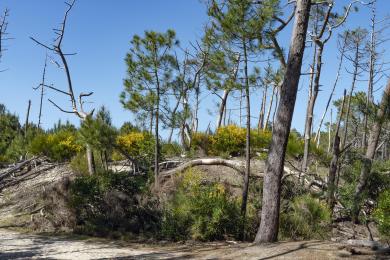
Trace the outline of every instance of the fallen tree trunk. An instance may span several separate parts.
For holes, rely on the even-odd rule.
[[[171,170],[167,171],[161,173],[161,176],[164,177],[170,176],[177,173],[182,172],[190,168],[195,166],[208,165],[219,165],[228,167],[233,169],[243,175],[245,174],[245,167],[242,166],[240,162],[232,160],[228,160],[219,158],[206,158],[202,159],[197,159],[190,161],[189,161],[178,166],[178,167]]]

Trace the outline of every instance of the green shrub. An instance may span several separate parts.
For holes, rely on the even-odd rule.
[[[161,216],[160,212],[157,208],[158,204],[156,200],[150,197],[147,192],[146,185],[148,180],[146,176],[132,176],[126,173],[118,173],[107,172],[96,174],[92,176],[87,175],[83,175],[76,178],[70,187],[70,207],[75,211],[77,223],[76,231],[92,235],[105,236],[117,232],[121,234],[129,233],[136,234],[144,234],[155,233],[159,228]]]
[[[373,214],[374,218],[378,224],[378,228],[382,236],[386,239],[390,239],[390,191],[386,190],[381,193],[378,200],[377,206]]]
[[[162,233],[164,237],[173,240],[178,240],[191,238],[204,241],[224,239],[228,237],[237,237],[241,221],[238,200],[233,197],[225,186],[219,183],[206,183],[203,179],[201,172],[191,169],[184,173],[175,193],[165,208],[162,227]]]
[[[297,158],[303,155],[304,145],[304,141],[302,138],[301,139],[297,133],[292,131],[289,136],[289,138],[286,150],[286,154],[289,156],[291,156]]]
[[[182,154],[183,150],[180,144],[179,144],[175,142],[173,143],[163,143],[161,146],[161,153],[164,158],[168,158],[180,156]]]
[[[45,155],[53,160],[61,162],[69,160],[79,152],[82,150],[82,146],[77,142],[76,137],[76,132],[72,130],[64,129],[48,134],[38,134],[31,142],[29,146],[29,150],[32,154],[37,155]]]
[[[280,234],[282,238],[303,239],[323,239],[328,236],[328,225],[330,224],[331,214],[325,203],[323,203],[309,195],[302,195],[304,196],[297,197],[291,202],[288,209],[281,214],[280,225]]]
[[[146,132],[129,132],[131,133],[124,134],[117,136],[116,141],[117,145],[121,147],[127,153],[138,161],[148,166],[153,161],[154,155],[154,148],[155,144],[154,137],[150,133]],[[123,158],[122,156],[118,156],[119,158],[113,157],[116,159]]]
[[[226,154],[231,156],[235,156],[242,155],[244,151],[246,142],[246,129],[242,128],[235,125],[229,125],[222,127],[218,128],[216,132],[212,137],[212,152],[217,155]]]
[[[212,140],[212,135],[205,133],[201,132],[197,132],[192,135],[192,141],[191,148],[197,151],[203,151],[201,152],[208,156],[211,152]]]

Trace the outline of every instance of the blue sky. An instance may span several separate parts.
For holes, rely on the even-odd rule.
[[[185,48],[189,42],[200,38],[207,20],[205,1],[193,0],[110,0],[78,0],[70,15],[63,48],[68,52],[77,52],[76,56],[68,57],[74,85],[75,92],[86,91],[94,91],[91,107],[107,106],[111,112],[114,124],[119,127],[124,121],[131,121],[133,117],[129,111],[124,110],[119,102],[119,95],[122,90],[126,69],[124,58],[130,46],[130,39],[135,34],[141,34],[146,30],[165,31],[170,28],[176,30],[178,39]],[[54,36],[52,30],[61,22],[65,6],[62,0],[1,0],[0,11],[6,7],[10,8],[9,27],[8,31],[13,40],[8,42],[8,49],[0,65],[0,69],[8,69],[0,75],[0,103],[4,103],[9,110],[17,114],[24,120],[28,99],[32,100],[31,120],[36,123],[38,119],[39,93],[32,88],[40,83],[45,54],[45,50],[32,42],[28,37],[33,36],[44,42],[50,42]],[[326,47],[324,55],[324,68],[321,80],[322,90],[319,96],[314,121],[316,127],[332,86],[337,65],[337,51],[335,41],[335,36]],[[51,127],[60,117],[62,121],[69,120],[77,124],[78,120],[75,116],[62,113],[46,101],[49,97],[65,107],[69,103],[61,96],[48,89],[45,96],[42,121],[45,128]],[[302,77],[292,127],[303,130],[307,99],[308,77]],[[209,122],[214,123],[216,116],[209,112],[216,112],[215,101],[209,95],[201,104],[201,129],[205,129]],[[366,8],[360,6],[360,11],[350,15],[346,27],[337,29],[337,33],[347,28],[353,28],[358,26],[367,27],[369,12]],[[56,87],[66,89],[66,83],[63,73],[50,64],[47,74],[47,84],[53,83]],[[378,16],[383,18],[390,10],[390,0],[378,0]],[[339,98],[344,88],[350,88],[350,78],[344,71],[335,96]],[[252,93],[252,109],[254,118],[258,115],[260,104],[260,91]],[[286,47],[290,40],[291,25],[280,35],[280,42]],[[303,70],[306,71],[311,49],[307,49]],[[336,9],[340,9],[350,1],[336,1]],[[367,83],[361,80],[358,85],[357,90],[365,90]],[[384,80],[377,84],[376,89],[384,84]],[[258,64],[260,68],[267,64]],[[257,120],[253,118],[254,125]]]

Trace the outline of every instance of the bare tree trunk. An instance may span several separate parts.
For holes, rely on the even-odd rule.
[[[219,110],[219,112],[217,124],[217,128],[221,127],[223,118],[226,113],[226,107],[228,96],[230,92],[230,90],[229,89],[225,89],[223,93],[223,94]]]
[[[159,108],[160,100],[160,87],[158,75],[156,69],[155,73],[156,81],[157,81],[156,88],[157,97],[156,98],[155,119],[155,142],[154,167],[155,187],[158,191],[159,187],[159,159],[160,155],[159,134],[159,112],[160,106]]]
[[[31,105],[31,99],[30,101],[29,99],[28,104],[27,110],[25,123],[24,136],[24,137],[26,141],[28,128],[29,122],[29,117]]]
[[[43,100],[44,92],[45,82],[45,78],[47,63],[47,54],[46,56],[44,66],[42,77],[42,81],[40,87],[41,85],[40,102],[39,112],[38,123],[38,129],[41,125],[41,120],[42,112]]]
[[[331,144],[331,140],[332,124],[332,117],[333,111],[331,108],[330,113],[330,120],[328,132],[328,147],[327,152],[330,153]]]
[[[340,155],[340,140],[339,133],[340,125],[342,118],[344,110],[344,106],[346,97],[346,90],[344,90],[344,93],[341,108],[339,119],[338,119],[334,138],[333,145],[332,159],[330,164],[328,178],[328,188],[327,201],[330,208],[333,209],[335,198],[334,199],[334,194],[336,189],[335,184],[336,175],[338,166],[338,162]]]
[[[325,110],[321,118],[320,122],[315,139],[316,140],[318,140],[320,135],[321,128],[326,114],[331,102],[333,96],[339,79],[343,61],[346,44],[346,42],[348,38],[347,34],[344,38],[344,42],[342,48],[341,46],[340,59],[336,76],[331,93],[328,99],[327,104],[325,108]]]
[[[255,243],[268,242],[272,242],[277,241],[279,222],[281,179],[283,173],[285,154],[294,110],[301,70],[303,54],[304,54],[306,36],[309,18],[310,16],[311,0],[297,0],[295,15],[295,19],[290,47],[287,65],[280,93],[280,102],[278,109],[274,126],[271,144],[266,166],[263,187],[263,193],[261,219],[261,223],[255,239]]]
[[[375,7],[376,1],[373,1],[372,6],[371,29],[371,36],[369,48],[370,57],[369,60],[369,74],[368,87],[366,103],[366,108],[368,108],[373,101],[373,94],[374,76],[376,53],[375,29],[376,21],[376,11]],[[368,115],[368,111],[364,112],[364,116],[363,123],[364,121],[363,131],[362,144],[363,150],[365,150],[367,146],[367,137]]]
[[[244,37],[243,41],[244,59],[245,86],[246,108],[246,138],[245,161],[245,172],[243,189],[242,194],[241,214],[243,219],[243,227],[242,234],[244,240],[245,238],[245,223],[247,203],[249,186],[250,166],[250,132],[251,128],[250,115],[251,117],[250,110],[250,91],[249,87],[248,68],[247,48],[246,44],[246,40]]]
[[[89,174],[91,175],[95,174],[96,170],[94,159],[93,152],[91,147],[88,143],[86,146],[86,154],[87,158],[88,170]]]
[[[274,86],[273,87],[272,94],[271,96],[269,105],[266,116],[263,128],[263,131],[267,130],[269,120],[271,111],[272,109],[273,101],[275,93],[275,89],[278,87]]]
[[[261,128],[262,130],[264,126],[264,124],[265,109],[267,98],[267,93],[268,85],[264,86],[262,99],[260,111],[259,115],[258,126],[258,130],[259,132]]]
[[[306,120],[305,128],[304,153],[303,157],[302,170],[307,173],[308,161],[312,132],[313,123],[314,109],[318,94],[319,90],[320,83],[320,79],[322,67],[322,58],[324,43],[320,41],[316,42],[317,47],[316,66],[316,70],[314,80],[313,90],[310,96],[307,113]]]
[[[376,114],[376,118],[371,127],[369,135],[368,144],[365,156],[362,162],[362,167],[358,183],[355,190],[354,197],[352,215],[353,221],[357,224],[360,210],[361,196],[366,185],[369,176],[371,171],[372,162],[374,158],[379,139],[384,118],[387,116],[387,112],[389,108],[390,88],[390,80],[389,80],[383,94],[382,99]]]
[[[273,112],[272,121],[272,130],[274,129],[274,125],[276,113],[277,109],[278,111],[279,95],[279,90],[281,87],[281,86],[277,88],[276,93],[275,107]]]
[[[181,95],[178,99],[172,112],[172,117],[173,119],[171,123],[172,124],[169,135],[168,140],[168,142],[170,145],[172,138],[175,127],[176,120],[175,118],[177,110],[179,106],[181,99]]]
[[[341,145],[342,149],[344,148],[346,143],[347,143],[348,126],[349,122],[350,109],[352,100],[353,92],[354,90],[357,77],[359,65],[359,46],[356,47],[354,66],[354,70],[353,74],[352,83],[350,91],[349,96],[347,107],[346,116],[344,126],[344,136]]]

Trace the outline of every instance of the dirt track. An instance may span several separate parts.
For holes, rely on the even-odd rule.
[[[222,242],[214,243],[172,244],[163,245],[159,244],[148,245],[137,243],[123,243],[115,241],[92,239],[85,239],[66,236],[46,236],[23,234],[17,232],[4,229],[0,229],[0,259],[75,259],[79,260],[86,259],[191,259],[374,259],[373,256],[365,255],[355,256],[352,258],[349,252],[341,248],[339,243],[319,241],[287,242],[283,242],[275,244],[262,246],[252,246],[248,244],[239,244]]]

